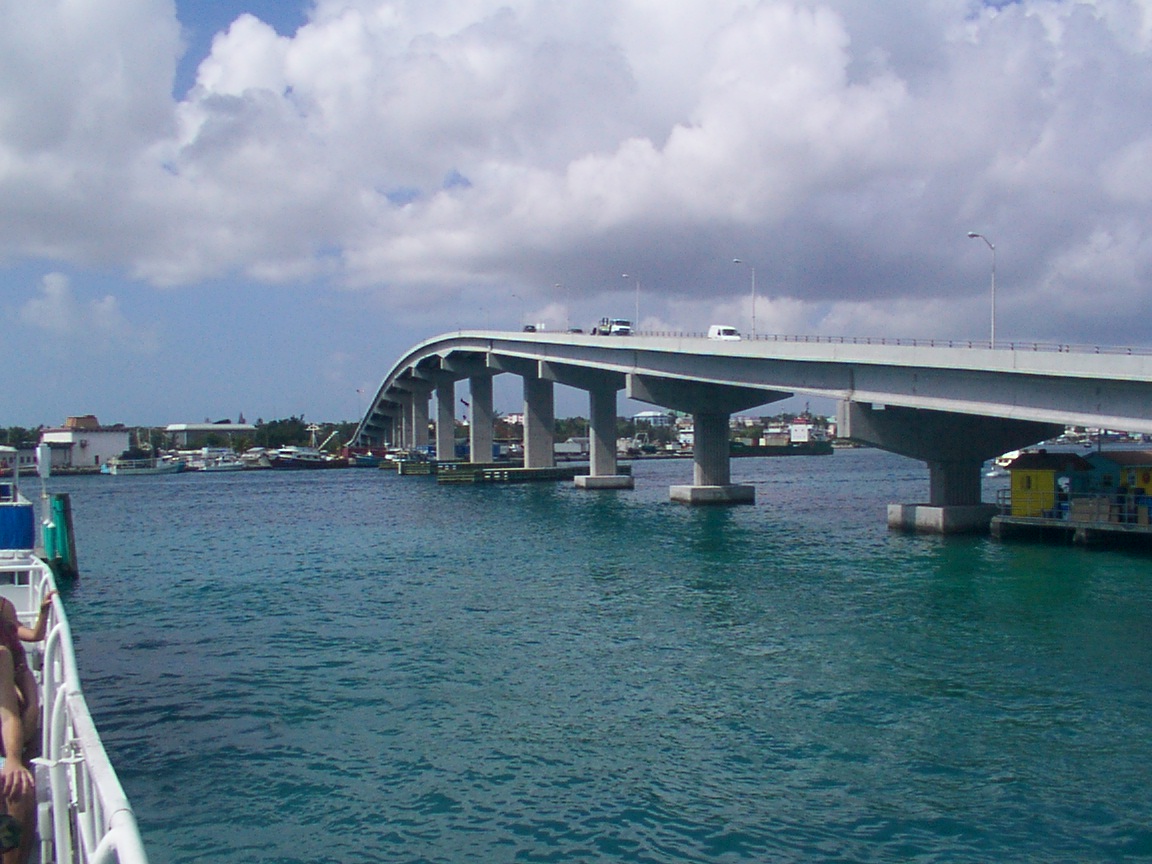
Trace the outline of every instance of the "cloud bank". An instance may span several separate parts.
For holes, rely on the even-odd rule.
[[[989,249],[964,235],[978,230],[996,243],[1002,335],[1056,341],[1147,342],[1131,310],[1147,306],[1152,255],[1152,5],[1144,0],[1030,0],[992,5],[966,0],[780,2],[605,0],[563,5],[545,0],[315,0],[305,25],[288,37],[246,14],[217,36],[188,93],[171,95],[182,40],[171,0],[122,0],[84,4],[47,0],[0,9],[0,258],[114,269],[168,291],[229,279],[367,293],[433,331],[470,323],[461,311],[515,302],[553,319],[632,311],[630,272],[643,280],[643,323],[700,330],[718,313],[747,328],[751,315],[747,270],[730,263],[737,256],[757,268],[760,331],[987,338]]]

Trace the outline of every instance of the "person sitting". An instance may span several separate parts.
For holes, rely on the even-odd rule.
[[[27,762],[38,752],[40,708],[38,685],[28,664],[23,642],[43,641],[46,632],[48,612],[56,592],[52,590],[42,599],[35,627],[29,628],[20,623],[14,605],[5,598],[0,598],[0,742],[4,760],[0,767],[0,798],[6,811],[0,834],[16,834],[17,845],[13,845],[10,839],[2,844],[4,864],[18,864],[29,859],[32,843],[32,817],[35,805],[35,783]]]

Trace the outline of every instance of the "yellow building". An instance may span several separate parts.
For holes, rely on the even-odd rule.
[[[1011,506],[1010,515],[1024,517],[1052,517],[1062,496],[1066,500],[1068,495],[1086,491],[1092,472],[1092,465],[1079,455],[1071,453],[1050,453],[1042,451],[1023,453],[1006,467],[1010,475],[1011,493]]]

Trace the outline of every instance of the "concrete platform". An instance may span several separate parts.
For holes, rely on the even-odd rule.
[[[634,480],[631,475],[623,474],[594,476],[588,475],[577,475],[574,479],[574,483],[577,488],[590,490],[613,489],[634,489]]]
[[[670,487],[670,501],[695,505],[716,504],[750,504],[755,502],[755,487],[750,485],[730,484],[726,485],[696,486],[690,485],[678,485]]]
[[[936,506],[924,504],[888,504],[888,525],[890,529],[916,533],[953,534],[976,533],[987,533],[993,516],[999,513],[999,508],[992,504]]]

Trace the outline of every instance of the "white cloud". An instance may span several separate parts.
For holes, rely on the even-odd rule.
[[[48,0],[0,10],[0,256],[43,256],[80,267],[99,261],[160,285],[190,285],[235,274],[275,284],[317,280],[380,291],[407,308],[431,297],[455,326],[458,306],[480,291],[533,293],[536,308],[614,290],[615,273],[637,269],[650,287],[653,319],[671,322],[674,302],[739,303],[745,279],[724,264],[737,254],[754,260],[777,298],[795,302],[785,320],[801,330],[856,323],[905,336],[943,320],[963,337],[982,334],[980,266],[963,233],[976,228],[995,238],[1017,296],[1048,297],[1070,249],[1089,248],[1103,230],[1143,254],[1152,230],[1152,176],[1147,169],[1152,98],[1152,11],[1140,0],[1026,0],[993,8],[968,0],[923,2],[685,0],[672,6],[640,0],[556,4],[542,0],[316,0],[306,24],[291,38],[246,15],[217,37],[190,93],[179,103],[169,96],[178,47],[173,4],[167,0],[125,0],[106,9]],[[1095,296],[1147,299],[1143,276],[1092,268]],[[1046,331],[1045,318],[1005,303],[1005,313]],[[954,310],[933,319],[906,313],[924,301]],[[548,292],[557,280],[568,285],[566,298]]]
[[[21,324],[40,330],[72,349],[144,355],[157,353],[160,341],[153,327],[133,325],[121,311],[119,301],[115,296],[109,295],[87,301],[79,300],[73,293],[69,277],[60,273],[51,273],[44,276],[39,287],[39,294],[25,302],[18,312],[18,319]]]

